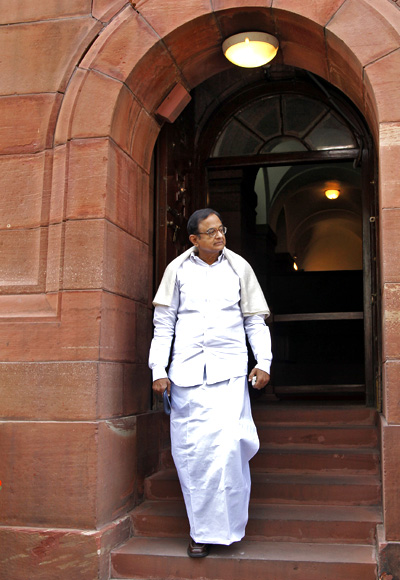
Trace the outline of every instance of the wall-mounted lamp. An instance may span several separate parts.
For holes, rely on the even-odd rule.
[[[248,68],[253,68],[262,66],[268,63],[276,56],[279,46],[278,39],[268,33],[256,32],[245,32],[231,36],[223,42],[222,49],[225,56],[229,61],[238,66]]]
[[[326,189],[325,192],[324,191],[326,197],[331,200],[336,199],[338,198],[340,194],[340,190],[336,189]]]

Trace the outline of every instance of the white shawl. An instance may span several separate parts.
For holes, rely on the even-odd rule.
[[[258,314],[267,317],[271,314],[261,288],[253,270],[246,260],[229,249],[225,248],[224,253],[229,263],[240,279],[241,301],[241,309],[244,317]],[[195,251],[195,247],[193,246],[173,260],[167,267],[165,271],[159,287],[153,301],[153,305],[170,306],[172,300],[175,284],[177,271],[181,264]]]

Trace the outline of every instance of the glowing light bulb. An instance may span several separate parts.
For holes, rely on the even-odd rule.
[[[331,200],[336,199],[338,198],[340,194],[340,190],[336,189],[329,189],[325,190],[325,196],[329,199]]]

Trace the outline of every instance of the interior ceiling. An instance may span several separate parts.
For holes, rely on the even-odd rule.
[[[351,162],[345,163],[336,163],[302,166],[294,166],[288,169],[277,186],[270,210],[270,226],[275,231],[278,218],[281,211],[285,209],[286,218],[291,230],[293,230],[308,217],[313,214],[317,215],[327,211],[342,211],[354,214],[361,217],[361,206],[360,173],[358,169],[354,169]],[[324,194],[326,188],[336,188],[340,190],[340,196],[335,200],[328,200]]]
[[[270,225],[279,236],[285,236],[286,249],[296,260],[301,270],[347,270],[362,269],[362,208],[360,174],[360,169],[353,167],[352,162],[344,163],[322,164],[306,166],[296,166],[289,168],[279,183],[271,206]],[[327,199],[324,192],[329,187],[340,189],[340,196],[334,200]]]

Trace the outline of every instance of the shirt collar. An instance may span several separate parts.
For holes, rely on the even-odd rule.
[[[205,262],[198,257],[198,254],[196,250],[190,254],[190,259],[195,263],[200,264],[198,265],[209,266]],[[221,262],[221,261],[226,259],[225,250],[225,246],[218,258],[212,265],[212,266]]]

